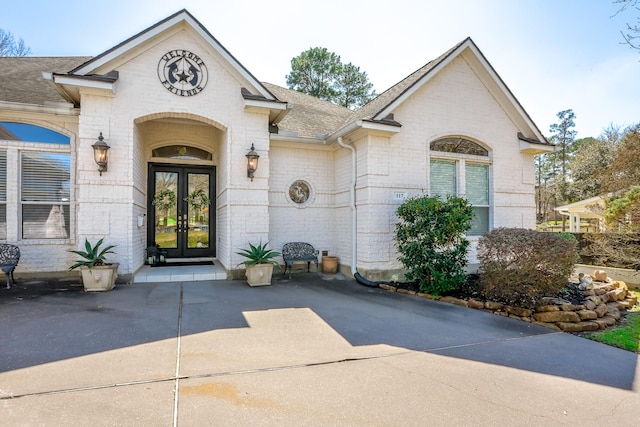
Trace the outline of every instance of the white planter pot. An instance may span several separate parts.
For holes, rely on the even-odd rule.
[[[87,267],[80,267],[85,291],[90,292],[108,291],[114,288],[117,275],[118,262],[106,265],[96,266],[90,269]]]
[[[247,281],[250,286],[261,286],[270,285],[272,277],[273,270],[274,264],[256,264],[258,265],[248,266],[247,265],[246,272]]]

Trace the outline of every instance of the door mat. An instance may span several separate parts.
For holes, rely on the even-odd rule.
[[[178,262],[174,261],[172,262],[164,263],[160,263],[153,265],[150,266],[153,267],[171,267],[186,266],[209,265],[214,265],[214,261],[190,261]]]

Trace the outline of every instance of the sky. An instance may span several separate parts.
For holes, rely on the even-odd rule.
[[[19,0],[5,3],[0,10],[0,28],[23,40],[31,49],[31,56],[96,56],[185,7],[241,63],[260,81],[286,86],[285,76],[290,72],[290,60],[311,47],[323,47],[341,56],[343,63],[352,63],[366,72],[377,93],[382,92],[467,37],[471,37],[544,135],[550,136],[549,125],[558,122],[557,113],[569,109],[574,110],[577,138],[596,137],[611,125],[624,126],[640,123],[640,51],[625,45],[621,33],[640,16],[639,10],[616,14],[619,8],[612,0],[210,0],[175,1],[165,0],[111,0],[107,2]]]

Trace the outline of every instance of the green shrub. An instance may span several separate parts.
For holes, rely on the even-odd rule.
[[[536,232],[532,230],[513,228],[497,228],[481,237],[478,244],[478,258],[480,262],[482,294],[488,298],[523,307],[534,307],[543,296],[556,296],[566,284],[574,266],[578,259],[577,250],[577,241],[557,234]]]
[[[578,243],[578,239],[577,238],[573,233],[567,232],[561,232],[557,234],[557,237],[567,239],[576,243],[577,244]]]
[[[398,208],[397,213],[400,220],[396,225],[396,236],[398,249],[400,253],[399,259],[407,270],[406,276],[409,281],[417,281],[421,291],[438,295],[444,292],[458,288],[466,279],[465,267],[467,262],[466,256],[469,243],[464,237],[465,232],[469,230],[473,212],[471,205],[467,200],[455,197],[449,197],[445,200],[438,197],[421,197],[407,200]]]

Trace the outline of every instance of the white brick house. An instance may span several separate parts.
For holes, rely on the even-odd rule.
[[[470,38],[465,40],[412,74],[356,112],[256,79],[191,15],[184,9],[96,57],[30,58],[0,58],[5,78],[0,81],[0,241],[18,244],[23,254],[16,273],[65,272],[74,257],[68,250],[101,238],[116,245],[120,276],[127,281],[144,265],[145,248],[157,243],[169,250],[169,257],[215,257],[232,278],[241,259],[235,252],[250,242],[268,241],[276,250],[289,241],[305,241],[338,257],[344,273],[359,271],[367,279],[387,278],[400,270],[394,240],[395,211],[404,198],[430,193],[467,195],[478,213],[470,238],[497,226],[534,228],[535,222],[533,155],[554,150]],[[101,133],[109,146],[107,171],[99,173],[92,147]],[[260,158],[253,178],[248,177],[246,155],[253,145]]]

